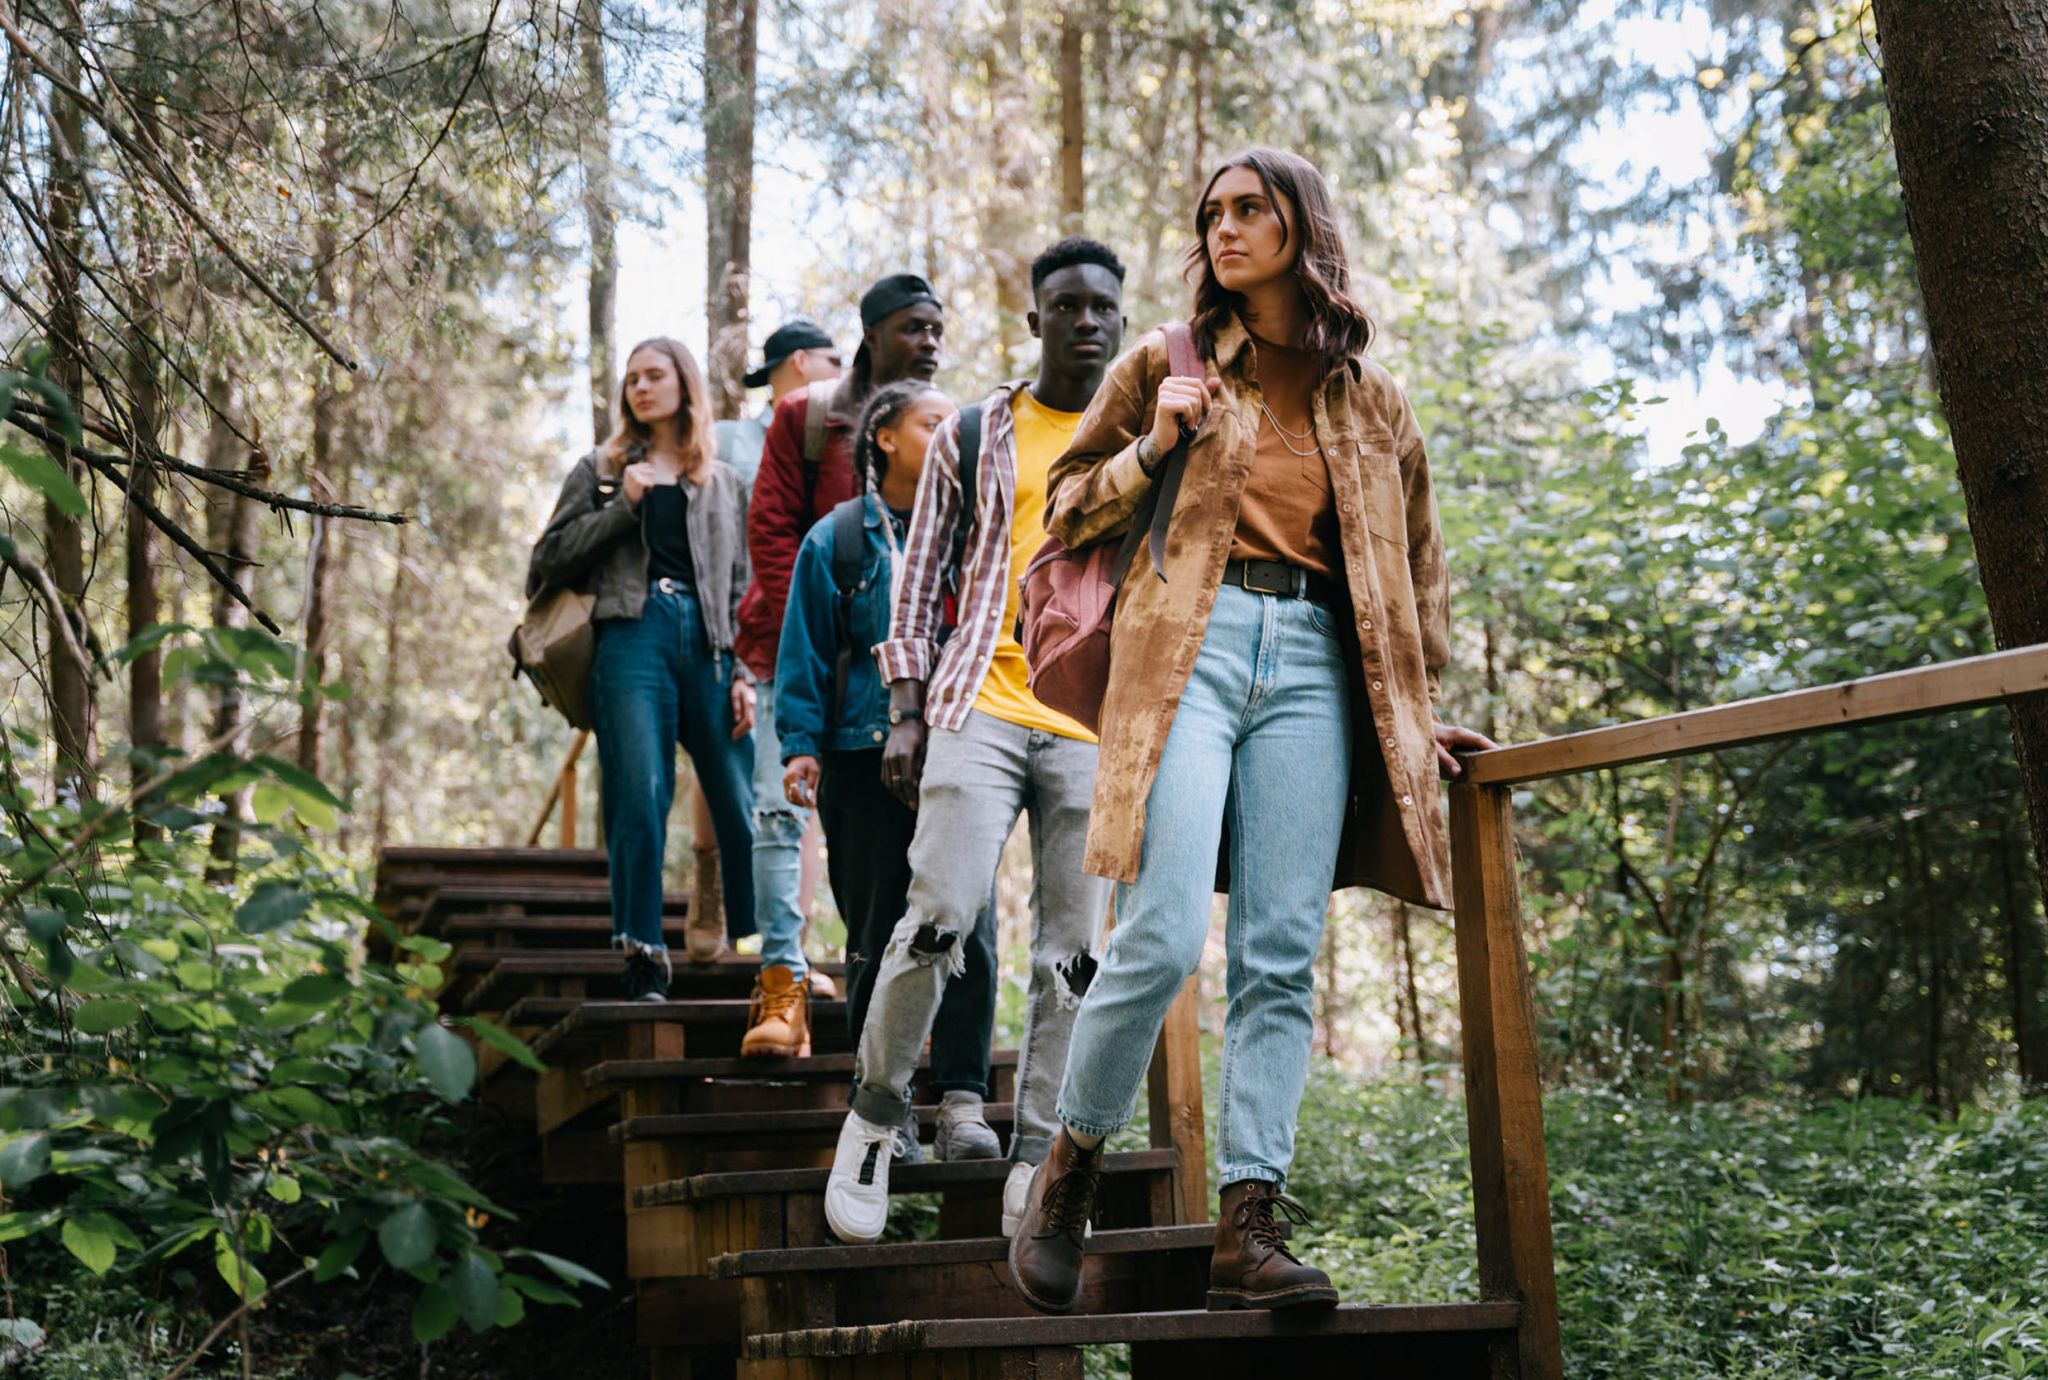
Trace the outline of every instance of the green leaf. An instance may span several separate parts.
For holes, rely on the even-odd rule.
[[[451,1102],[460,1102],[468,1096],[474,1083],[477,1067],[474,1053],[463,1040],[445,1027],[435,1024],[423,1028],[416,1038],[417,1059],[429,1081],[443,1098]]]
[[[280,1175],[268,1179],[264,1186],[266,1193],[278,1202],[289,1205],[299,1202],[302,1196],[302,1186],[296,1178]]]
[[[430,1211],[422,1204],[412,1203],[398,1209],[386,1217],[378,1229],[378,1240],[385,1258],[396,1269],[409,1270],[423,1264],[432,1257],[438,1240],[438,1230]]]
[[[0,1213],[0,1244],[34,1235],[57,1221],[60,1209],[53,1207],[35,1211],[23,1211]]]
[[[110,1233],[97,1229],[83,1217],[68,1217],[61,1226],[60,1237],[67,1250],[96,1275],[103,1275],[113,1264],[118,1253],[116,1243]]]
[[[311,899],[293,883],[276,880],[265,880],[257,885],[249,898],[236,910],[235,921],[237,929],[246,934],[267,933],[295,920],[304,913]]]
[[[430,1343],[447,1335],[461,1316],[458,1304],[448,1291],[436,1284],[428,1284],[423,1290],[411,1314],[411,1327],[414,1337],[422,1343]]]
[[[314,1007],[323,1007],[331,1004],[351,990],[345,978],[329,974],[307,974],[296,979],[285,987],[278,997],[281,1002]]]
[[[549,1283],[528,1276],[507,1272],[501,1280],[507,1294],[515,1292],[540,1303],[554,1305],[581,1306],[574,1296]]]
[[[539,1262],[563,1280],[571,1283],[586,1284],[602,1289],[609,1289],[608,1282],[587,1268],[568,1260],[535,1250],[526,1250],[524,1254]]]
[[[119,664],[126,664],[160,645],[170,637],[194,631],[191,625],[181,623],[153,625],[131,640],[116,652],[113,659]]]
[[[350,1081],[347,1073],[341,1069],[315,1060],[303,1058],[289,1058],[279,1062],[271,1072],[270,1081],[273,1085],[292,1084],[345,1085]]]
[[[537,1073],[545,1073],[548,1067],[516,1034],[490,1021],[474,1017],[461,1018],[461,1023],[485,1043],[497,1049],[519,1064]]]
[[[267,1282],[252,1260],[237,1258],[232,1238],[226,1232],[216,1232],[215,1266],[221,1278],[237,1296],[246,1302],[260,1296],[267,1288]]]
[[[0,1182],[11,1194],[33,1182],[48,1170],[50,1163],[50,1146],[47,1136],[39,1132],[13,1135],[0,1145]]]
[[[92,1035],[103,1035],[133,1023],[141,1017],[140,1007],[134,1001],[110,998],[92,1000],[81,1005],[73,1015],[73,1024],[81,1032]]]
[[[483,1332],[495,1325],[499,1310],[500,1287],[495,1272],[480,1256],[472,1252],[465,1254],[449,1276],[448,1287],[465,1321],[473,1331]]]
[[[501,1288],[499,1292],[499,1306],[495,1324],[501,1328],[510,1328],[518,1325],[525,1317],[525,1306],[523,1296],[518,1292],[510,1288]]]
[[[366,1231],[359,1231],[329,1243],[317,1259],[312,1278],[315,1283],[325,1283],[349,1271],[368,1242],[369,1236]]]
[[[87,505],[82,494],[60,465],[44,453],[26,450],[8,443],[0,443],[0,464],[30,488],[43,495],[61,512],[75,517],[84,515]]]
[[[253,763],[270,774],[294,795],[307,797],[320,802],[332,809],[346,809],[344,802],[315,776],[293,763],[265,754],[260,754],[252,759]]]

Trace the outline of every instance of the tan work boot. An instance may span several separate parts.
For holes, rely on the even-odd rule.
[[[1103,1161],[1101,1145],[1087,1151],[1078,1147],[1063,1127],[1031,1179],[1020,1224],[1009,1240],[1008,1261],[1014,1285],[1028,1305],[1045,1313],[1066,1313],[1074,1307],[1082,1282],[1084,1243]]]
[[[1294,1223],[1305,1224],[1309,1215],[1293,1200],[1278,1193],[1273,1182],[1245,1179],[1222,1189],[1207,1301],[1209,1310],[1289,1308],[1307,1306],[1334,1306],[1339,1298],[1326,1273],[1300,1262],[1285,1245],[1285,1230],[1275,1218],[1276,1209]]]
[[[725,927],[722,899],[722,887],[716,847],[694,849],[694,874],[691,898],[685,926],[685,949],[692,963],[707,964],[715,961],[725,949]]]
[[[809,986],[796,980],[790,967],[775,965],[762,968],[753,991],[749,1022],[741,1048],[741,1057],[807,1057],[811,1052]]]

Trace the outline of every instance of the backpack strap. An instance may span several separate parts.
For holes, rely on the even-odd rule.
[[[953,578],[959,578],[970,527],[978,511],[978,462],[982,436],[983,406],[977,402],[959,411],[957,474],[961,496],[961,505],[952,534],[950,565]]]
[[[831,567],[837,598],[836,602],[839,645],[834,668],[834,708],[844,702],[854,656],[852,622],[854,597],[860,589],[865,553],[865,499],[858,495],[837,505],[827,519],[831,524]]]
[[[809,385],[806,390],[803,421],[801,458],[807,511],[814,494],[828,439],[828,421],[837,396],[838,381],[826,380]]]
[[[1142,505],[1112,570],[1113,583],[1119,586],[1135,552],[1140,532],[1144,532],[1154,571],[1163,581],[1165,577],[1164,561],[1168,530],[1184,471],[1187,448],[1194,433],[1183,428],[1177,441],[1162,463],[1153,486],[1142,502],[1151,504],[1148,512]],[[1188,327],[1184,322],[1170,321],[1163,328],[1169,359],[1169,374],[1178,377],[1203,377],[1205,372]]]

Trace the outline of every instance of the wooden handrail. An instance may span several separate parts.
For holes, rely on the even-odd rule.
[[[1510,785],[1558,776],[1759,743],[1803,734],[1926,715],[1951,709],[1974,708],[2048,691],[2048,642],[1980,656],[1562,735],[1466,756],[1467,781],[1475,785]]]
[[[571,745],[543,803],[541,811],[526,839],[526,846],[536,846],[558,803],[562,806],[562,818],[560,848],[576,847],[577,806],[576,789],[577,763],[590,737],[590,730],[579,730]]]

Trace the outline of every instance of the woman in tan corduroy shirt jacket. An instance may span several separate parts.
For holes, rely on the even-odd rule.
[[[1435,778],[1459,772],[1451,748],[1491,746],[1481,735],[1435,722],[1438,675],[1448,658],[1447,573],[1427,460],[1412,409],[1388,373],[1364,356],[1373,327],[1348,292],[1348,270],[1327,187],[1313,166],[1295,155],[1256,148],[1234,158],[1211,180],[1197,213],[1192,330],[1208,379],[1170,377],[1164,333],[1152,332],[1113,366],[1066,454],[1051,468],[1048,528],[1076,548],[1127,530],[1181,426],[1195,429],[1168,531],[1162,579],[1141,551],[1119,593],[1086,866],[1118,881],[1115,931],[1077,1019],[1058,1108],[1066,1131],[1038,1175],[1012,1253],[1013,1274],[1028,1302],[1057,1311],[1078,1281],[1083,1232],[1073,1226],[1104,1137],[1126,1124],[1168,1006],[1202,957],[1218,861],[1229,878],[1227,1020],[1217,1124],[1220,1200],[1211,1307],[1278,1307],[1335,1303],[1328,1277],[1291,1256],[1274,1217],[1299,1211],[1282,1196],[1311,1046],[1313,973],[1331,889],[1366,884],[1425,906],[1449,905],[1448,858]]]

